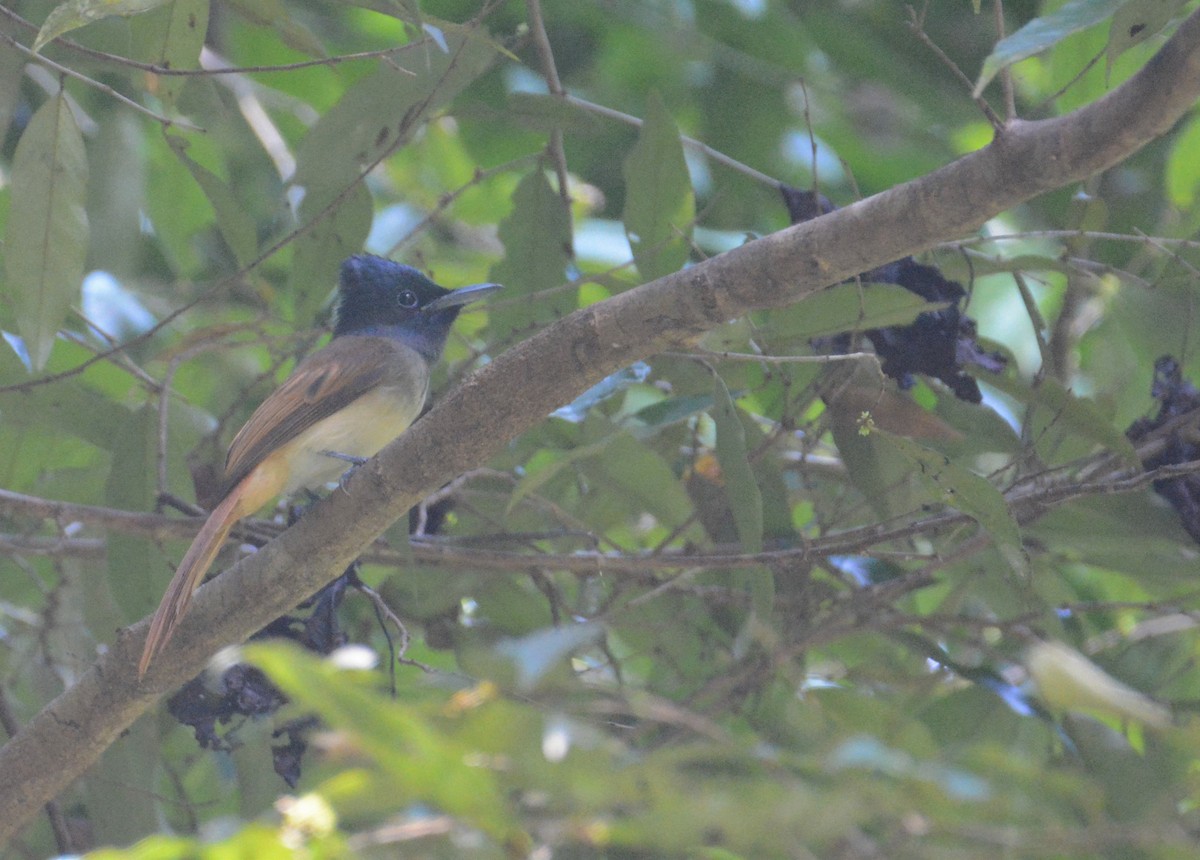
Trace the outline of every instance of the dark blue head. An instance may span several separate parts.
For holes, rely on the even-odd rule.
[[[451,326],[463,306],[499,288],[496,284],[480,284],[452,291],[437,285],[414,268],[372,255],[356,255],[345,260],[340,268],[339,295],[334,336],[371,334],[394,337],[415,348],[432,364],[439,359]]]

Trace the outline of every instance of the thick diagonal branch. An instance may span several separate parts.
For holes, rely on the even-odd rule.
[[[242,639],[339,574],[348,562],[431,488],[487,460],[511,440],[614,370],[660,351],[684,347],[703,332],[752,309],[787,305],[831,284],[976,229],[989,218],[1039,194],[1075,182],[1119,162],[1170,128],[1200,97],[1200,12],[1193,14],[1136,77],[1093,104],[1059,119],[1009,125],[993,144],[931,174],[574,313],[503,354],[464,383],[350,481],[346,493],[334,493],[314,514],[198,592],[193,611],[141,687],[134,671],[147,625],[130,628],[79,682],[44,708],[0,753],[0,843],[12,836],[44,803],[72,783],[162,691],[199,671],[216,645]]]

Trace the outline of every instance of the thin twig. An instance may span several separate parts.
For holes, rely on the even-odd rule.
[[[679,135],[683,145],[711,159],[775,190],[781,186],[780,181],[737,160],[695,139],[685,135]],[[601,105],[586,100],[570,94],[563,94],[561,98],[567,103],[600,116],[637,128],[641,128],[642,120],[635,116]]]
[[[558,97],[565,95],[565,90],[559,77],[553,52],[546,30],[541,8],[540,0],[527,0],[527,9],[533,41],[539,57],[549,92]],[[568,236],[572,236],[571,221],[571,201],[568,170],[561,128],[555,127],[551,132],[550,139],[547,150],[555,169],[559,186],[559,193],[564,205],[568,226]],[[569,258],[574,258],[573,243],[568,239],[567,253]]]
[[[139,61],[91,48],[64,37],[58,37],[50,43],[91,58],[120,65],[160,76],[189,77],[202,77],[238,74],[285,72],[320,66],[335,66],[346,62],[387,57],[393,54],[409,50],[432,41],[428,36],[400,46],[285,64],[238,67],[204,68],[175,68]],[[32,32],[38,32],[40,27],[0,4],[0,14],[22,27]],[[408,74],[416,74],[407,70],[399,69]]]
[[[1017,119],[1015,101],[1015,96],[1011,65],[1005,65],[1000,72],[1000,77],[1006,119],[1009,123]],[[995,25],[997,42],[1005,38],[1006,34],[1006,29],[1003,0],[993,0]]]
[[[928,35],[923,29],[925,14],[928,4],[924,7],[919,15],[912,6],[907,7],[910,16],[909,25],[910,29],[922,44],[935,54],[959,81],[963,83],[969,93],[974,93],[974,84],[961,70],[957,65]],[[1005,129],[1005,124],[995,113],[985,99],[981,96],[972,96],[973,100],[992,126],[997,135]]]
[[[175,126],[197,132],[205,132],[205,129],[180,119],[172,120],[149,109],[115,90],[111,87],[53,61],[25,46],[15,39],[0,31],[0,40],[26,56],[32,61],[44,66],[62,75],[79,81],[111,97],[136,111],[149,117],[167,128]]]

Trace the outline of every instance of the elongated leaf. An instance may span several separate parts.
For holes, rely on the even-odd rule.
[[[1015,32],[998,42],[984,63],[973,94],[978,97],[1001,69],[1048,49],[1071,34],[1100,23],[1110,17],[1129,0],[1072,0],[1049,15],[1032,20]]]
[[[559,289],[567,278],[570,261],[570,220],[566,204],[550,185],[542,171],[538,170],[525,176],[513,193],[513,210],[499,225],[499,237],[505,248],[505,257],[490,270],[489,279],[505,284],[504,301],[489,312],[489,325],[503,337],[538,323],[548,322],[574,309],[577,303],[577,290]],[[519,300],[547,290],[555,290],[550,294],[523,301]]]
[[[988,383],[1034,408],[1048,409],[1053,415],[1054,420],[1068,428],[1076,435],[1100,445],[1120,456],[1131,466],[1140,465],[1135,451],[1124,432],[1113,425],[1110,415],[1106,415],[1094,401],[1077,396],[1052,379],[1045,378],[1036,389],[1019,379],[990,373],[986,378]]]
[[[292,300],[296,321],[301,325],[310,325],[325,301],[335,288],[340,263],[347,257],[360,251],[369,233],[373,215],[373,205],[370,193],[364,183],[359,182],[336,209],[317,223],[294,243],[294,255],[289,276],[288,293]]]
[[[887,326],[910,324],[920,313],[944,307],[944,303],[931,303],[903,287],[892,284],[863,284],[845,283],[810,295],[782,312],[776,312],[772,318],[772,334],[784,335],[789,340],[801,340],[850,331],[860,331]]]
[[[169,135],[167,139],[172,149],[204,193],[215,213],[218,229],[240,266],[245,266],[255,258],[257,249],[256,225],[240,204],[228,184],[214,173],[187,156],[188,142],[182,138]]]
[[[762,497],[748,458],[745,433],[735,405],[725,384],[719,375],[714,374],[712,415],[716,428],[716,452],[738,535],[743,548],[751,554],[761,551],[763,543],[763,514]]]
[[[581,461],[578,468],[591,480],[605,487],[622,498],[629,513],[635,515],[641,512],[648,512],[668,528],[676,527],[689,519],[693,510],[693,505],[681,482],[669,465],[660,455],[627,431],[615,433],[598,455]],[[697,523],[684,532],[684,537],[701,537],[702,531]]]
[[[1000,554],[1017,574],[1024,576],[1029,572],[1029,560],[1022,544],[1019,526],[1000,491],[984,478],[956,464],[943,454],[923,447],[908,439],[876,430],[882,440],[899,451],[915,465],[917,476],[935,500],[971,516],[991,535]]]
[[[626,158],[623,169],[626,189],[624,224],[640,274],[648,281],[677,271],[687,260],[695,211],[695,201],[678,131],[660,96],[653,92],[648,100],[646,114],[637,143]]]
[[[11,203],[4,243],[8,298],[14,308],[18,327],[35,370],[43,368],[49,357],[57,332],[73,302],[79,298],[89,236],[86,211],[87,161],[82,137],[65,97],[61,94],[45,103],[35,114],[17,146],[12,168]]]
[[[113,456],[105,491],[105,503],[117,510],[151,510],[156,499],[159,446],[159,415],[156,403],[147,403],[133,411],[126,411],[127,419],[113,430],[109,446]],[[130,623],[152,611],[169,575],[168,559],[158,546],[144,536],[114,533],[108,537],[107,556],[110,593],[121,613],[123,623]],[[175,404],[169,413],[167,471],[171,492],[184,492],[191,479],[184,459],[205,430],[211,430],[212,417],[182,404]]]
[[[174,0],[167,4],[144,15],[139,15],[130,22],[134,54],[144,61],[170,69],[194,69],[199,67],[199,56],[208,30],[209,0]],[[156,83],[155,93],[166,106],[174,106],[181,91],[191,78],[184,76],[160,76]]]
[[[1197,196],[1197,190],[1200,186],[1200,158],[1195,157],[1200,150],[1200,115],[1193,115],[1174,138],[1171,154],[1168,158],[1165,171],[1165,181],[1167,196],[1172,204],[1182,209],[1192,206]]]
[[[70,0],[55,8],[45,20],[34,42],[33,51],[38,51],[47,43],[66,33],[95,21],[114,16],[130,16],[149,11],[165,4],[171,0]]]
[[[650,366],[643,362],[637,362],[631,366],[615,372],[587,390],[568,405],[557,409],[552,416],[577,423],[583,421],[591,409],[622,392],[629,387],[645,381],[651,371]]]
[[[364,688],[352,675],[338,671],[328,664],[291,647],[256,645],[245,650],[249,659],[265,671],[291,700],[316,713],[331,728],[349,733],[393,784],[394,792],[435,806],[502,841],[512,835],[512,817],[494,774],[486,767],[476,766],[472,759],[473,750],[439,730],[434,720],[413,706]]]
[[[447,51],[432,45],[410,56],[420,59],[407,71],[385,64],[346,90],[340,101],[313,126],[298,149],[295,184],[305,190],[301,217],[315,217],[361,174],[363,167],[403,144],[420,125],[486,70],[497,55],[497,47],[477,30],[447,22],[439,22],[447,41]]]
[[[1129,0],[1114,16],[1110,30],[1107,48],[1107,68],[1110,72],[1114,63],[1123,52],[1156,34],[1167,24],[1187,0]]]

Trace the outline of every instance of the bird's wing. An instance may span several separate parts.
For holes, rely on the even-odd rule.
[[[425,361],[416,351],[390,338],[359,335],[344,335],[301,362],[283,384],[262,403],[235,436],[228,451],[225,468],[225,489],[235,486],[269,454],[318,422],[342,409],[380,384],[390,380],[412,378],[428,373]]]

